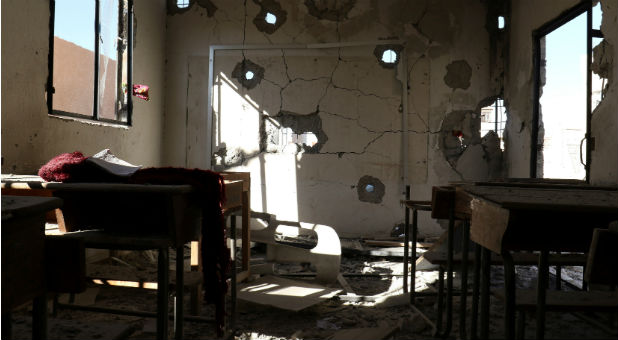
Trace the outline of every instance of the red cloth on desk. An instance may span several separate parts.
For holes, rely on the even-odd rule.
[[[203,204],[201,233],[202,237],[202,259],[206,302],[216,304],[216,319],[219,332],[223,330],[225,309],[225,295],[227,291],[226,278],[230,268],[230,252],[227,244],[224,219],[222,208],[225,201],[225,194],[223,177],[217,173],[208,170],[164,167],[139,169],[129,177],[115,176],[88,162],[81,152],[77,152],[61,154],[55,157],[42,167],[37,174],[47,181],[74,182],[114,182],[140,184],[165,184],[169,185],[188,184],[193,186],[204,201]]]

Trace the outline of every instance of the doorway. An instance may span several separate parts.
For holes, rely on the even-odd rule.
[[[593,7],[591,1],[585,1],[535,31],[535,91],[533,119],[532,147],[531,177],[542,178],[574,179],[588,181],[590,168],[590,152],[594,146],[594,142],[590,135],[590,118],[602,92],[603,82],[591,69],[593,43],[598,44],[602,39],[600,28],[601,14],[600,3]]]

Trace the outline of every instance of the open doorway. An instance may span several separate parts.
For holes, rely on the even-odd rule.
[[[535,83],[534,118],[532,140],[532,147],[531,177],[588,180],[590,165],[590,152],[594,146],[594,142],[590,137],[590,121],[591,113],[601,99],[604,81],[592,72],[592,47],[600,43],[602,36],[600,29],[601,14],[600,3],[593,7],[591,1],[585,1],[535,31]]]

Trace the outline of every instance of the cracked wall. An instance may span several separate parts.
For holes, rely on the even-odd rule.
[[[218,9],[211,18],[204,8],[194,7],[185,13],[168,16],[168,91],[164,154],[169,165],[208,167],[212,161],[216,169],[252,172],[252,209],[275,213],[281,219],[294,219],[333,226],[341,236],[369,236],[386,235],[404,219],[399,203],[405,183],[412,185],[412,198],[426,200],[431,196],[431,186],[464,179],[487,179],[501,169],[501,153],[495,154],[496,136],[478,134],[456,162],[449,162],[443,149],[443,133],[453,112],[475,112],[482,99],[500,95],[500,86],[490,80],[489,35],[484,25],[487,12],[484,3],[475,0],[447,3],[436,1],[332,1],[278,2],[287,15],[285,23],[272,32],[264,32],[252,21],[265,15],[263,3],[248,1],[246,9],[222,0],[211,0]],[[220,51],[214,56],[213,119],[213,156],[201,154],[211,139],[204,135],[206,101],[203,95],[207,90],[209,45],[233,45],[316,44],[331,43],[331,48],[239,50]],[[242,60],[249,60],[265,69],[261,82],[249,90],[230,73]],[[385,46],[395,48],[402,53],[393,68],[380,62]],[[442,227],[421,213],[421,235],[437,235]],[[352,42],[385,41],[398,38],[402,44],[376,43],[364,46],[348,46]],[[358,184],[368,178],[376,179],[369,193]],[[478,119],[469,114],[469,126],[478,126]],[[402,88],[403,79],[409,84],[406,92]],[[378,194],[380,200],[366,198]],[[449,76],[449,65],[456,65]]]
[[[528,177],[530,165],[530,147],[532,116],[533,69],[532,60],[533,50],[531,33],[545,23],[556,18],[564,11],[576,5],[578,0],[561,1],[558,7],[554,1],[544,0],[532,3],[515,1],[511,4],[509,61],[505,79],[505,98],[510,104],[510,113],[506,131],[508,135],[506,142],[505,166],[508,170],[508,177]],[[605,97],[592,113],[591,134],[595,141],[595,149],[592,153],[590,180],[592,184],[609,185],[618,185],[618,137],[618,86],[614,80],[607,88]],[[601,30],[608,45],[604,46],[616,56],[618,47],[618,32],[617,23],[618,2],[614,0],[601,0],[602,18]],[[609,63],[603,58],[598,59],[599,72],[604,72],[603,68],[608,72],[607,76],[615,78],[618,73],[618,62]]]

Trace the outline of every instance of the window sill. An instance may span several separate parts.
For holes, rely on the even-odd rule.
[[[115,123],[104,121],[100,121],[84,118],[73,117],[55,114],[48,114],[48,118],[49,117],[53,119],[58,119],[64,121],[72,121],[81,123],[93,126],[98,126],[116,128],[127,130],[131,127],[125,123]]]

